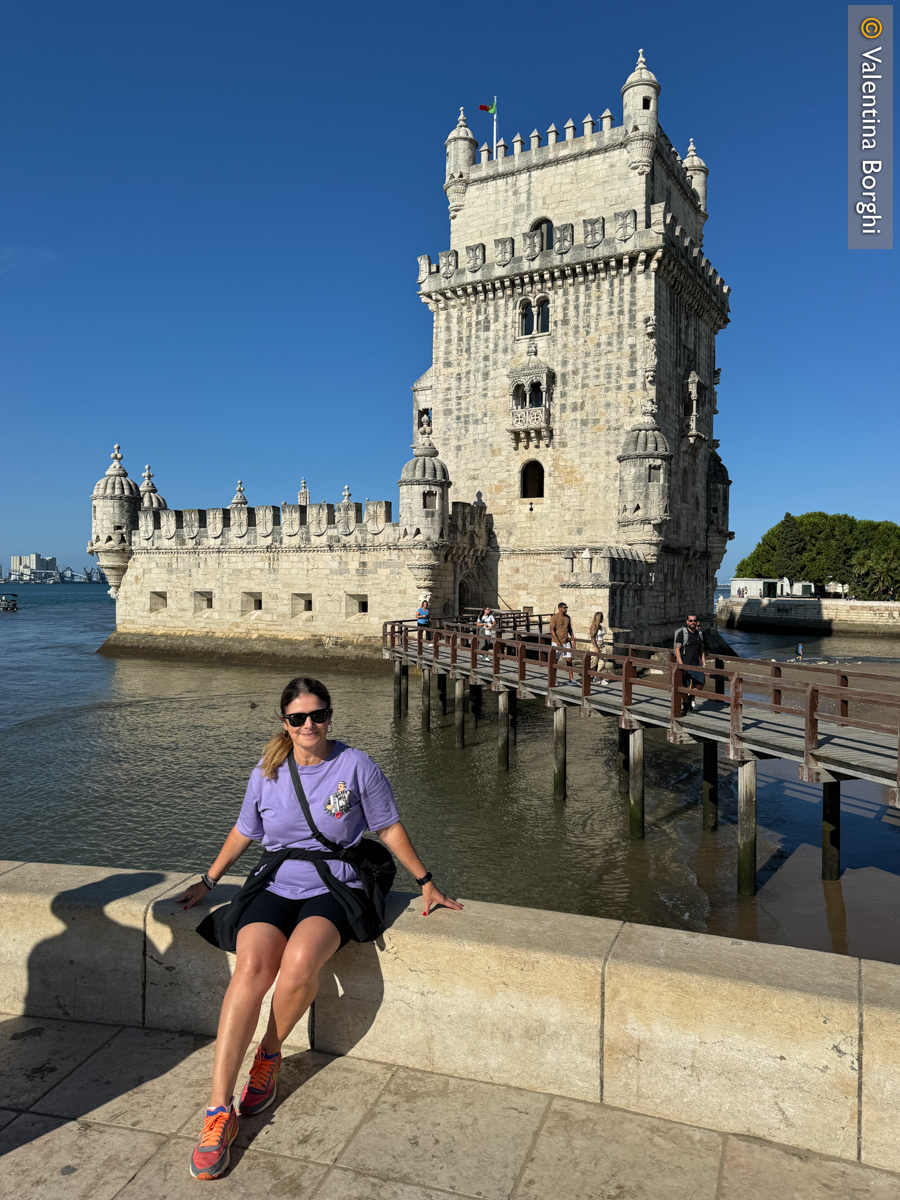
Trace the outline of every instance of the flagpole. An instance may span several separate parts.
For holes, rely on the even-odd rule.
[[[493,129],[493,158],[496,162],[497,150],[497,98],[495,95],[494,100]]]

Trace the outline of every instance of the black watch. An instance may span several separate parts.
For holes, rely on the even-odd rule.
[[[429,870],[424,876],[415,880],[415,881],[419,886],[423,886],[433,880],[433,875]]]

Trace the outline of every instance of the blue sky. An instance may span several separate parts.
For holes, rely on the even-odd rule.
[[[393,496],[410,439],[410,385],[431,362],[430,315],[416,297],[416,254],[437,252],[449,243],[442,144],[463,104],[481,141],[491,128],[476,106],[498,94],[503,137],[610,109],[621,121],[620,89],[641,47],[661,83],[660,122],[683,154],[691,135],[710,170],[705,252],[732,289],[732,324],[718,337],[720,449],[732,478],[732,544],[720,580],[783,513],[821,509],[898,521],[895,333],[897,280],[894,253],[846,250],[846,6],[834,2],[672,5],[671,0],[559,10],[521,2],[317,6],[276,0],[5,0],[0,56],[0,323],[4,449],[0,474],[0,562],[35,550],[80,568],[89,534],[89,494],[117,440],[134,479],[149,461],[171,507],[228,504],[240,476],[251,504],[292,499],[304,474],[315,499],[338,500],[346,482],[356,499]]]

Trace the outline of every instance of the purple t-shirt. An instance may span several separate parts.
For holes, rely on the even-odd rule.
[[[364,752],[336,741],[329,757],[317,766],[297,767],[313,819],[319,831],[332,841],[344,846],[356,845],[366,830],[378,831],[400,820],[391,787],[377,764]],[[285,762],[272,781],[264,778],[259,765],[252,772],[236,827],[243,836],[260,841],[266,849],[295,848],[318,850],[324,848],[311,835],[295,792],[289,768]],[[312,862],[286,860],[266,889],[290,899],[303,899],[327,892]],[[337,878],[353,886],[359,886],[359,877],[350,865],[337,860],[330,860],[326,866]]]

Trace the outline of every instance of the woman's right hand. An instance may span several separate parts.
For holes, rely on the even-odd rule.
[[[200,900],[209,894],[209,890],[202,881],[198,881],[175,898],[175,902],[179,904],[183,903],[183,909],[186,910],[192,907]]]

